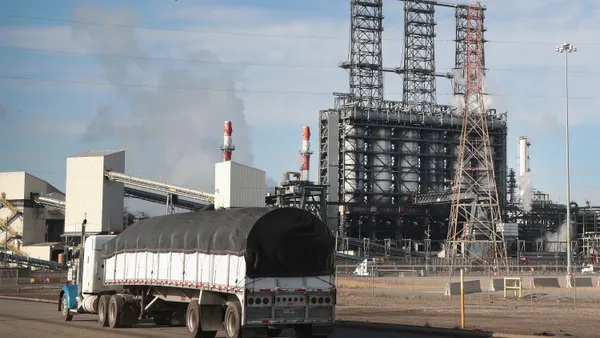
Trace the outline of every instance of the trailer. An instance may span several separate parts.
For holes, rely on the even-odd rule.
[[[295,208],[270,208],[254,207],[202,211],[153,217],[133,224],[118,235],[99,235],[86,237],[79,254],[83,259],[70,262],[70,278],[60,291],[58,308],[65,321],[71,321],[75,315],[84,314],[96,315],[99,324],[104,327],[130,327],[139,321],[153,320],[156,325],[186,325],[189,337],[198,338],[215,337],[218,331],[224,331],[227,338],[254,337],[277,337],[284,328],[294,328],[298,337],[325,337],[333,332],[336,300],[334,238],[324,222],[308,211]]]

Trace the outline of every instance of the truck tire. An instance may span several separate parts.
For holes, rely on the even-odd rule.
[[[70,321],[73,319],[73,315],[70,311],[70,310],[67,306],[67,299],[66,295],[63,295],[61,302],[62,302],[61,311],[62,316],[65,321]]]
[[[200,310],[199,305],[197,300],[192,300],[188,305],[185,318],[186,326],[188,330],[188,336],[191,338],[212,338],[216,337],[217,331],[203,331],[201,327],[200,320]]]
[[[108,310],[109,304],[111,297],[110,295],[101,295],[98,301],[98,322],[102,327],[106,327],[109,326],[108,317]]]
[[[119,295],[113,295],[110,299],[108,309],[108,323],[111,328],[119,328],[123,326],[123,321],[122,323],[123,315],[123,310],[124,298]]]
[[[226,309],[224,319],[225,334],[226,338],[242,338],[241,317],[241,308],[239,302],[226,302]]]

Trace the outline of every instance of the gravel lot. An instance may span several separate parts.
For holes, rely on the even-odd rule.
[[[482,279],[482,293],[465,295],[466,319],[467,328],[509,333],[555,336],[569,336],[587,338],[597,337],[600,330],[600,323],[597,319],[597,314],[600,310],[600,287],[568,289],[544,289],[524,290],[522,299],[510,298],[504,299],[501,291],[487,293],[488,279]],[[416,278],[408,277],[391,279],[387,278],[364,278],[360,279],[339,277],[338,282],[338,296],[337,319],[342,320],[364,321],[411,325],[454,328],[460,326],[460,300],[458,296],[448,297],[443,295],[444,285],[448,281],[448,277],[422,277]],[[46,285],[42,286],[20,286],[19,296],[56,299],[60,285]],[[17,295],[17,286],[0,285],[0,295]]]

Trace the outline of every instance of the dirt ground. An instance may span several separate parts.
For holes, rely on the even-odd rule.
[[[600,287],[594,287],[570,289],[546,289],[524,290],[522,299],[511,297],[504,299],[503,292],[487,292],[487,284],[482,280],[482,293],[465,295],[466,328],[517,334],[529,334],[545,336],[599,337],[600,323],[597,318],[600,307]],[[338,277],[338,295],[337,320],[362,321],[449,328],[460,327],[460,296],[443,296],[445,279],[419,278],[374,279],[366,278],[358,279]],[[57,299],[59,285],[32,286],[16,286],[0,285],[0,295],[31,297],[50,299]]]

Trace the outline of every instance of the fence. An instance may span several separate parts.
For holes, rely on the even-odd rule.
[[[448,265],[403,265],[399,264],[389,265],[370,265],[365,269],[358,269],[356,264],[336,265],[336,281],[339,289],[360,290],[368,290],[373,297],[379,292],[383,292],[391,296],[421,296],[426,295],[435,296],[444,295],[450,284],[459,282],[460,269],[464,270],[464,280],[478,282],[480,286],[480,293],[490,299],[494,296],[503,298],[504,278],[518,279],[523,290],[529,291],[530,300],[537,290],[544,289],[545,294],[550,297],[555,296],[560,298],[572,292],[576,295],[575,288],[586,288],[586,296],[593,292],[597,292],[600,299],[600,276],[593,273],[582,273],[581,269],[573,271],[571,279],[566,277],[566,266],[556,265],[522,266],[524,265],[509,266],[507,271],[497,271],[489,267],[474,265],[452,266],[452,274]]]
[[[14,285],[18,284],[19,278],[19,273],[18,269],[0,269],[0,285]]]

